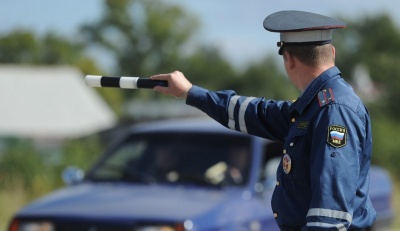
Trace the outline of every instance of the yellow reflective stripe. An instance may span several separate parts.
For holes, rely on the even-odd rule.
[[[244,133],[247,133],[247,129],[245,121],[245,113],[249,103],[252,102],[250,101],[256,98],[254,97],[247,97],[241,105],[239,111],[239,115],[238,117],[239,121],[240,131]]]
[[[307,217],[314,216],[320,216],[334,218],[346,220],[350,223],[352,222],[352,217],[350,213],[334,210],[318,208],[309,209],[309,210],[307,214]]]
[[[232,96],[229,102],[228,109],[228,116],[229,120],[228,123],[228,127],[233,130],[235,130],[235,126],[234,113],[234,109],[240,96]]]

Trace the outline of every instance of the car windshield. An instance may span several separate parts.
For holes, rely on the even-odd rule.
[[[243,185],[247,182],[250,166],[250,139],[246,136],[239,136],[210,133],[162,133],[158,132],[133,135],[127,139],[98,163],[88,175],[88,180],[99,181],[124,181],[146,183],[187,184],[196,184],[217,186]]]

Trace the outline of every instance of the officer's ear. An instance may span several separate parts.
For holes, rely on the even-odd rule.
[[[283,52],[283,57],[285,62],[287,66],[287,67],[291,69],[295,67],[295,57],[293,55],[286,51]]]
[[[335,48],[332,44],[331,48],[332,46],[331,50],[332,49],[333,58],[335,61],[336,53]]]

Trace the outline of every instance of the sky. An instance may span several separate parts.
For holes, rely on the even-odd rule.
[[[355,19],[366,16],[372,16],[384,12],[390,14],[400,29],[400,0],[369,1],[361,0],[337,0],[333,1],[309,0],[283,0],[277,1],[269,0],[165,0],[163,1],[181,5],[191,14],[198,18],[200,26],[196,35],[196,41],[205,44],[211,44],[221,48],[222,53],[233,63],[239,66],[258,59],[272,52],[277,52],[276,42],[279,38],[279,34],[266,31],[262,25],[264,18],[270,14],[283,10],[302,10],[334,17],[338,16],[351,19]],[[0,5],[0,35],[21,28],[29,29],[39,34],[43,34],[50,31],[72,38],[80,25],[94,21],[102,16],[103,0],[1,0]]]

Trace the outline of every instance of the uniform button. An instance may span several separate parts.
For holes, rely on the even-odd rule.
[[[278,215],[279,214],[275,213],[272,215],[276,218]]]
[[[283,154],[286,154],[286,149],[284,149],[283,152]]]
[[[278,180],[276,183],[276,186],[280,186],[278,185],[280,184]]]
[[[294,123],[295,122],[295,118],[292,118],[291,121],[292,122]]]
[[[294,142],[292,142],[288,145],[293,146],[294,144]]]

